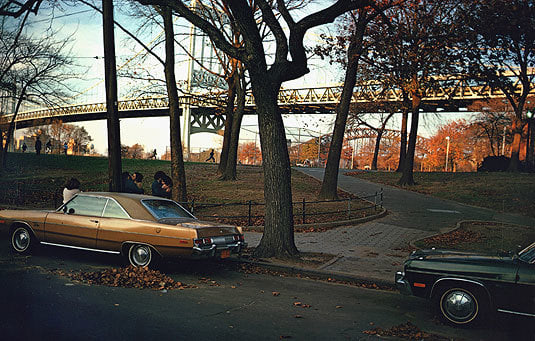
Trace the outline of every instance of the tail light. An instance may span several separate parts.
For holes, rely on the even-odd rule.
[[[234,241],[242,241],[243,243],[244,239],[244,236],[242,235],[234,235],[233,237]]]
[[[198,239],[195,239],[194,242],[195,245],[203,245],[212,244],[212,239],[210,238],[202,238]]]

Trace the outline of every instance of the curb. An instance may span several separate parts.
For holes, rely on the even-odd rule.
[[[378,286],[380,290],[396,290],[394,280],[390,281],[381,280],[381,279],[372,280],[366,277],[347,273],[335,272],[329,272],[321,270],[303,268],[274,263],[271,263],[259,261],[254,261],[239,258],[231,260],[235,262],[258,266],[273,271],[283,272],[292,275],[301,275],[315,279],[326,280],[332,282],[350,282],[372,286]]]
[[[300,224],[295,224],[294,228],[320,227],[336,227],[350,225],[354,225],[374,220],[385,216],[389,213],[383,206],[380,212],[376,214],[359,218],[349,220],[345,220],[329,222],[322,223]],[[244,229],[248,229],[247,233],[248,232],[253,232],[262,233],[259,231],[255,231],[255,229],[262,229],[265,227],[262,225],[259,226],[243,226]]]

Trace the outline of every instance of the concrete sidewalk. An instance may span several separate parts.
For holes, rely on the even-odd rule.
[[[491,210],[462,204],[388,186],[373,183],[353,177],[343,175],[345,171],[341,169],[338,180],[338,187],[355,195],[364,196],[377,192],[384,188],[384,206],[388,211],[388,216],[353,226],[339,227],[325,232],[303,233],[295,233],[296,247],[303,252],[318,252],[332,254],[337,258],[317,269],[318,274],[331,277],[371,282],[383,285],[393,285],[395,271],[400,270],[409,253],[408,247],[410,242],[455,228],[458,222],[465,220],[483,220],[535,226],[535,218],[498,212]],[[246,239],[250,247],[257,246],[261,237],[261,233],[246,232]],[[324,170],[316,168],[298,168],[304,173],[322,180]]]

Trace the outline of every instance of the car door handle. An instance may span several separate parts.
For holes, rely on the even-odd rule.
[[[90,222],[97,223],[99,223],[99,221],[97,220],[90,219]]]

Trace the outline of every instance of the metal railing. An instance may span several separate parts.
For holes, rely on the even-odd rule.
[[[383,188],[381,190],[370,195],[358,197],[335,200],[330,200],[308,201],[304,200],[297,202],[293,202],[293,216],[296,223],[305,224],[309,223],[311,217],[333,215],[337,215],[342,220],[350,220],[354,218],[355,213],[372,209],[376,211],[383,208]],[[245,222],[247,226],[259,225],[254,221],[263,221],[265,215],[256,213],[262,210],[260,208],[264,207],[266,203],[260,203],[250,200],[246,202],[238,203],[199,203],[194,200],[187,202],[180,202],[180,204],[187,208],[193,214],[202,219],[209,220],[214,219],[226,221],[237,220]],[[221,208],[236,207],[238,212],[246,212],[246,214],[225,215],[215,214],[213,209]],[[318,209],[310,208],[317,205],[322,206],[333,206],[335,203],[335,208],[326,207],[322,209]],[[361,205],[364,200],[369,205]],[[359,204],[351,204],[358,201]]]
[[[338,221],[355,219],[360,213],[367,210],[375,212],[383,207],[383,188],[371,195],[335,200],[302,201],[293,202],[293,215],[295,224],[308,224],[316,221],[313,217],[322,217],[319,221]],[[179,203],[200,219],[232,223],[237,225],[256,226],[263,225],[265,203],[256,202],[251,200],[239,203],[204,203],[193,200]],[[20,181],[2,183],[0,190],[0,205],[5,206],[36,208],[58,208],[62,202],[62,192],[58,190],[54,192],[49,192],[50,184],[28,183]],[[231,215],[220,213],[230,211],[237,212]],[[324,217],[331,215],[330,219]]]

